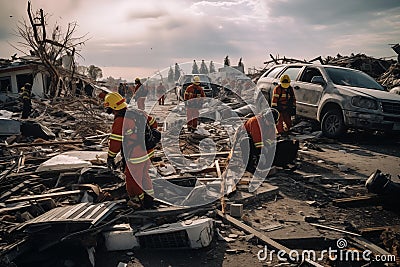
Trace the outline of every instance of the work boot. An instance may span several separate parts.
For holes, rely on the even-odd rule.
[[[154,207],[154,198],[151,196],[147,194],[145,194],[143,202],[143,208],[146,209],[153,209]]]
[[[136,210],[142,209],[143,207],[143,203],[137,198],[139,197],[130,197],[127,203],[127,205]]]

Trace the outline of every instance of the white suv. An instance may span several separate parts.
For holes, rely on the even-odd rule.
[[[285,65],[276,65],[265,72],[257,82],[257,86],[263,93],[270,103],[273,88],[279,83],[279,77],[284,74],[288,74],[291,79],[291,86],[293,87],[297,102],[297,115],[308,118],[318,120],[321,125],[321,129],[326,136],[331,137],[337,137],[344,133],[347,128],[358,128],[383,131],[387,132],[400,130],[400,95],[392,94],[379,84],[371,77],[364,72],[352,69],[328,65],[300,64],[289,64]]]

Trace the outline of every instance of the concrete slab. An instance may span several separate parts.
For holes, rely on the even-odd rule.
[[[55,156],[48,160],[42,163],[36,170],[36,172],[57,171],[67,171],[73,169],[78,169],[92,166],[91,161],[95,161],[99,158],[106,159],[107,157],[107,152],[99,151],[69,151],[56,156]]]

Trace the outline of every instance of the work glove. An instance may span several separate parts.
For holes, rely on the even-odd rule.
[[[113,157],[108,156],[107,159],[107,167],[112,170],[114,170],[118,167],[116,165]]]

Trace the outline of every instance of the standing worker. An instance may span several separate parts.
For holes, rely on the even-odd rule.
[[[148,91],[147,92],[147,87],[142,84],[139,78],[136,78],[135,81],[134,95],[134,99],[136,100],[138,108],[142,110],[145,110],[145,101]]]
[[[126,88],[124,84],[123,83],[119,83],[118,89],[118,93],[123,97],[125,97],[126,93]]]
[[[164,105],[166,89],[162,82],[161,81],[156,90],[159,105]]]
[[[31,112],[32,107],[31,102],[31,89],[32,87],[30,83],[25,83],[25,84],[21,89],[21,93],[20,97],[22,100],[23,105],[23,109],[21,117],[23,119],[27,119],[29,116]]]
[[[145,125],[140,125],[140,119],[137,115],[145,116],[144,121],[152,128],[157,128],[157,123],[155,119],[144,112],[139,110],[127,110],[127,104],[124,98],[115,91],[106,95],[104,101],[104,107],[111,110],[114,115],[114,121],[112,127],[112,132],[109,138],[109,144],[107,164],[110,168],[115,169],[116,165],[114,160],[116,156],[122,149],[122,140],[124,140],[124,148],[130,151],[124,151],[126,165],[124,171],[126,178],[126,188],[129,198],[129,204],[137,208],[149,208],[153,207],[154,192],[152,182],[149,174],[149,170],[151,162],[150,159],[153,151],[146,150],[144,136],[144,131]],[[132,111],[136,115],[130,115]]]
[[[290,85],[291,79],[286,73],[280,77],[280,84],[275,87],[273,91],[273,95],[271,103],[271,107],[275,108],[279,111],[280,115],[276,126],[278,134],[287,133],[290,129],[292,125],[292,119],[291,117],[296,115],[296,100],[293,89]]]
[[[187,87],[184,94],[184,98],[186,107],[187,123],[188,130],[192,132],[195,132],[197,128],[199,114],[199,110],[201,107],[201,102],[199,98],[205,97],[205,94],[203,89],[200,85],[200,80],[199,76],[194,76],[192,82],[192,84]]]

